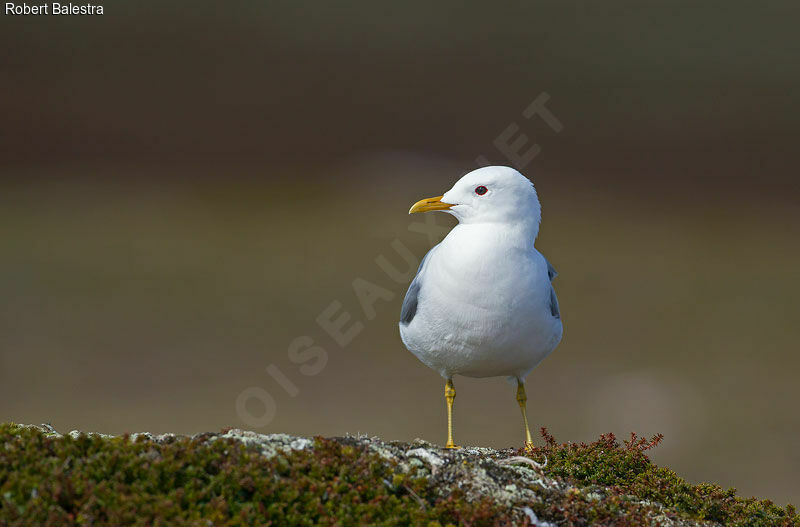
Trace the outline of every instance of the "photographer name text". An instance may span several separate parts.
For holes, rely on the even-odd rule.
[[[57,3],[41,4],[29,4],[25,3],[21,4],[9,3],[5,3],[4,14],[17,16],[40,15],[104,15],[104,9],[102,5],[90,4]]]

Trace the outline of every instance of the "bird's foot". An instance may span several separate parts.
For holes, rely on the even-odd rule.
[[[445,446],[444,448],[447,449],[455,450],[456,449],[460,449],[463,447],[454,444],[452,441],[449,441]]]

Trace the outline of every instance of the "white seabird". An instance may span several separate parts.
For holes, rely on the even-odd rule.
[[[423,259],[404,299],[399,326],[403,344],[425,364],[446,378],[445,392],[448,418],[448,439],[445,448],[457,448],[453,441],[452,412],[455,390],[452,380],[454,375],[473,377],[507,376],[517,380],[517,399],[522,413],[527,446],[532,444],[526,413],[525,377],[561,342],[562,324],[556,295],[551,283],[556,271],[534,245],[541,219],[541,206],[532,182],[511,167],[489,166],[465,174],[445,195],[421,200],[413,205],[408,213],[442,211],[454,215],[459,222],[440,243],[431,249]]]

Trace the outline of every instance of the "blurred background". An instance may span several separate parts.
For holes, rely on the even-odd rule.
[[[50,422],[58,429],[195,433],[229,426],[251,428],[246,415],[275,414],[258,432],[311,435],[370,434],[387,439],[445,441],[443,381],[403,348],[396,326],[406,285],[393,282],[374,261],[381,255],[401,271],[408,267],[392,245],[398,239],[419,259],[432,243],[406,213],[411,202],[445,191],[481,157],[499,165],[512,162],[497,145],[505,130],[525,134],[524,153],[536,142],[541,151],[522,171],[536,183],[545,212],[538,247],[560,272],[556,285],[565,327],[564,342],[528,379],[529,414],[534,427],[547,426],[559,441],[590,441],[605,432],[666,435],[653,457],[693,481],[712,481],[782,503],[800,501],[799,409],[800,213],[797,184],[800,71],[796,3],[694,2],[526,2],[492,7],[471,3],[166,2],[110,0],[102,17],[0,17],[0,267],[0,420],[27,423]],[[461,445],[521,446],[521,425],[512,387],[502,379],[457,379],[456,436]],[[349,344],[341,348],[315,320],[334,301],[364,328]],[[287,354],[290,342],[307,335],[328,354],[319,374],[306,377]],[[368,320],[351,287],[359,277],[391,291],[391,301],[377,300],[375,319]],[[563,128],[558,133],[539,117],[524,118],[523,110],[542,93]],[[237,410],[237,397],[254,386],[274,407],[252,400]],[[454,220],[434,215],[440,237]]]

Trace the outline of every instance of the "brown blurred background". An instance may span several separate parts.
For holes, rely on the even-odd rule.
[[[653,457],[694,481],[713,481],[783,503],[800,499],[800,382],[800,309],[798,171],[800,61],[796,3],[694,2],[532,2],[492,7],[458,4],[338,2],[110,2],[103,17],[0,17],[0,322],[0,419],[28,423],[50,422],[60,430],[192,432],[247,426],[235,401],[248,386],[263,389],[275,400],[275,418],[258,431],[329,435],[364,432],[390,439],[444,440],[443,382],[402,347],[396,325],[405,286],[392,283],[374,262],[381,253],[402,270],[404,264],[390,244],[398,238],[420,258],[430,246],[427,237],[409,229],[408,206],[419,198],[443,192],[482,155],[494,163],[509,164],[493,142],[512,123],[542,150],[524,171],[537,184],[545,214],[538,246],[561,272],[556,282],[565,325],[564,343],[529,377],[530,418],[562,441],[591,440],[605,432],[667,435]],[[456,434],[461,444],[520,445],[522,436],[513,389],[502,380],[457,379]],[[337,345],[314,321],[335,300],[365,328],[345,349]],[[304,376],[286,353],[297,336],[309,336],[327,351],[328,363],[317,376]],[[377,302],[377,317],[367,321],[350,285],[358,277],[392,290],[393,300]],[[557,134],[540,119],[521,117],[526,106],[544,91],[564,130]],[[297,389],[292,397],[265,369],[276,366]],[[448,228],[453,219],[439,214],[437,224]]]

